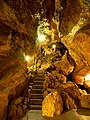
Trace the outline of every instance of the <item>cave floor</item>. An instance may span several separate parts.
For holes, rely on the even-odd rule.
[[[74,109],[69,111],[68,111],[64,113],[60,116],[54,117],[53,118],[47,117],[43,117],[41,114],[41,110],[31,110],[26,113],[26,115],[20,120],[90,120],[90,110],[86,109],[77,109],[79,110]]]

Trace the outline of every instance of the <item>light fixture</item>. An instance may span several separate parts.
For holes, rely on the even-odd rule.
[[[56,47],[55,43],[53,46],[52,44],[52,48],[54,49],[55,52]]]
[[[26,54],[25,59],[27,62],[30,60],[30,56],[28,55],[27,56]]]
[[[45,40],[45,35],[41,34],[38,34],[38,39],[40,42],[44,42]]]
[[[85,79],[85,81],[90,80],[90,74],[88,74],[84,77]]]
[[[53,46],[52,44],[52,48],[55,49],[56,47],[55,43]]]

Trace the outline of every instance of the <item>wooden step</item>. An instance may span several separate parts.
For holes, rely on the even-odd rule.
[[[34,81],[34,85],[43,85],[43,81]]]
[[[32,86],[33,84],[33,82],[30,82],[29,85]]]
[[[30,110],[42,110],[42,105],[30,105]]]
[[[30,99],[30,105],[42,105],[42,99]]]
[[[43,78],[39,77],[35,77],[37,78],[33,79],[33,81],[44,81],[45,80],[43,76]]]
[[[44,76],[44,72],[39,72],[34,75],[36,76]]]
[[[34,80],[35,78],[39,78],[43,79],[44,77],[44,75],[35,75],[35,76]]]
[[[43,99],[43,94],[32,94],[31,92],[31,100],[32,98],[35,99]]]
[[[36,94],[42,94],[43,93],[41,89],[32,89],[31,93]]]
[[[33,85],[33,87],[31,88],[36,89],[43,89],[43,86],[41,85]]]

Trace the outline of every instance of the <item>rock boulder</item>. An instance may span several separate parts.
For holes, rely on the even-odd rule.
[[[42,115],[45,116],[51,117],[59,115],[61,115],[61,114],[63,111],[63,104],[62,99],[59,94],[59,93],[55,91],[56,92],[53,92],[47,95],[44,99],[42,105]]]

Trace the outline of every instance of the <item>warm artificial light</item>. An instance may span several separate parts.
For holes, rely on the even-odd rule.
[[[28,55],[26,55],[25,58],[26,61],[29,61],[30,60],[30,56]]]
[[[39,33],[38,38],[40,42],[44,42],[45,40],[45,35],[41,34],[40,35]]]
[[[55,49],[56,47],[56,45],[52,45],[52,48]]]
[[[90,80],[90,74],[88,74],[85,76],[85,80]]]
[[[52,48],[54,49],[55,52],[56,47],[55,43],[53,46],[52,44]]]

